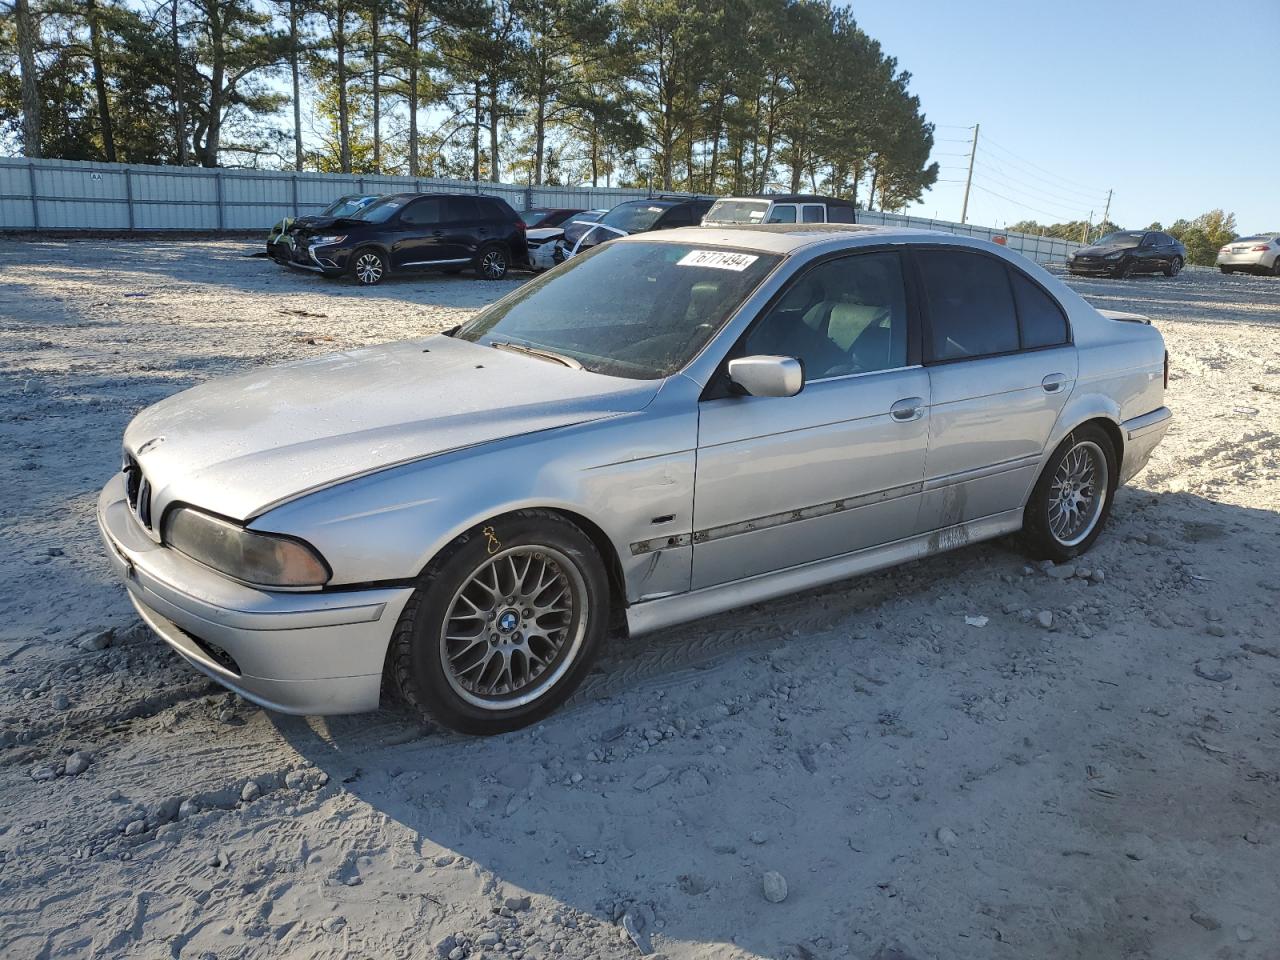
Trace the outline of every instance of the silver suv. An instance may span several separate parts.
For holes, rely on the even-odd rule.
[[[751,197],[730,197],[717,200],[701,221],[703,226],[749,225],[785,223],[856,223],[855,206],[848,200],[817,195],[788,194]]]

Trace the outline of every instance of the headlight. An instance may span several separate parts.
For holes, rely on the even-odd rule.
[[[1124,255],[1125,251],[1119,251],[1104,255],[1104,259],[1118,259]]]
[[[228,521],[188,507],[177,507],[167,514],[163,529],[163,540],[167,545],[201,563],[240,581],[270,587],[314,587],[323,585],[331,577],[327,565],[315,550],[301,541],[278,535],[252,531]]]
[[[322,236],[313,238],[312,243],[314,245],[321,245],[337,243],[342,241],[345,239],[345,235],[331,235],[327,236]]]

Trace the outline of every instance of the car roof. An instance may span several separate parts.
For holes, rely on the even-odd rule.
[[[851,201],[840,198],[814,194],[757,194],[755,195],[734,196],[719,198],[725,200],[754,200],[778,202],[807,202],[833,204],[848,206],[853,206]]]
[[[991,246],[986,243],[956,234],[910,228],[849,224],[770,224],[684,227],[660,231],[652,231],[615,239],[615,243],[640,242],[695,243],[784,255],[789,255],[803,248],[826,243],[839,247],[835,241],[853,241],[860,245],[882,242],[949,243],[967,246]]]

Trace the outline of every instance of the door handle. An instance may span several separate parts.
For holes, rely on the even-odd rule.
[[[920,419],[924,414],[924,399],[919,397],[903,398],[895,403],[890,408],[891,418],[898,422],[910,422]]]
[[[1058,373],[1054,373],[1044,377],[1041,383],[1043,390],[1047,393],[1054,393],[1059,391],[1067,383],[1068,379],[1064,374]]]

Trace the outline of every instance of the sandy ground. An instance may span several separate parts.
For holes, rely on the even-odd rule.
[[[461,277],[396,280],[369,292],[243,257],[243,243],[0,242],[0,957],[618,958],[639,956],[638,941],[671,958],[1278,958],[1280,943],[1280,281],[1211,274],[1077,283],[1097,305],[1152,315],[1172,350],[1174,427],[1148,469],[1120,494],[1108,531],[1070,579],[1027,566],[1013,543],[996,542],[613,647],[571,704],[537,728],[485,742],[420,730],[400,712],[312,721],[269,715],[208,684],[138,626],[120,586],[110,580],[91,516],[97,489],[117,467],[120,432],[137,409],[194,382],[254,365],[426,333],[453,324],[510,286]],[[785,902],[764,898],[766,871],[786,878]]]

